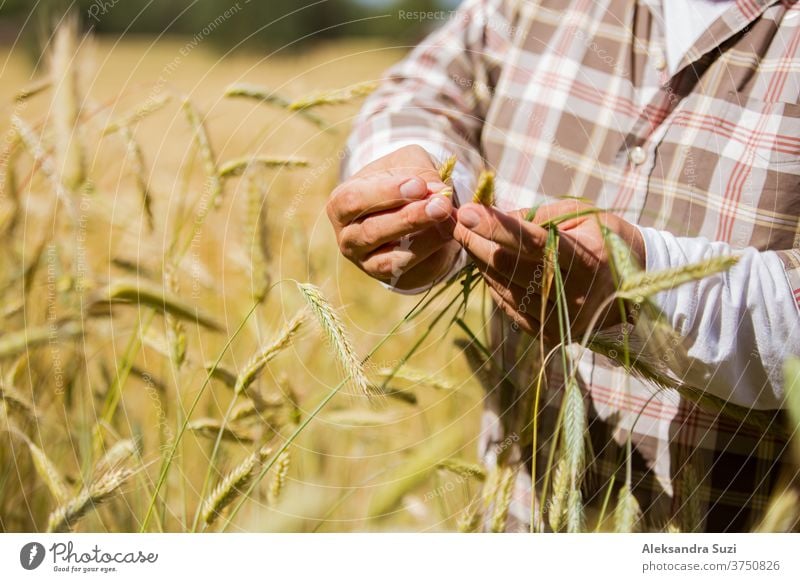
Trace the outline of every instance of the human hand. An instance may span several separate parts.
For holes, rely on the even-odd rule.
[[[543,297],[544,265],[547,230],[537,225],[557,217],[591,207],[573,200],[564,200],[539,208],[532,223],[525,220],[526,210],[507,213],[477,204],[468,204],[459,209],[453,236],[467,250],[482,273],[496,302],[519,327],[531,334],[539,333],[542,305],[544,301],[544,337],[550,344],[560,340],[554,290],[552,286],[547,297]],[[572,218],[558,225],[559,233],[558,261],[562,274],[571,330],[575,334],[583,334],[600,308],[604,309],[597,319],[599,330],[623,322],[618,306],[605,302],[616,290],[610,257],[598,221],[622,238],[630,247],[634,257],[641,265],[645,264],[644,242],[636,226],[611,213],[592,213]]]
[[[434,162],[426,150],[417,146],[406,146],[368,165],[333,191],[327,206],[327,212],[334,229],[342,254],[370,276],[401,289],[412,289],[432,283],[448,271],[460,250],[460,245],[454,241],[452,235],[455,224],[455,211],[450,197],[437,195],[446,186],[440,179]]]

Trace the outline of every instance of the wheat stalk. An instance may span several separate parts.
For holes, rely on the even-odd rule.
[[[329,341],[346,373],[355,387],[363,394],[369,396],[373,394],[362,363],[356,355],[349,337],[338,315],[331,305],[324,296],[319,288],[311,284],[305,283],[298,283],[297,285],[307,303],[316,317],[322,329]]]
[[[479,176],[477,185],[473,197],[473,202],[479,204],[486,206],[493,206],[495,203],[495,174],[492,172],[483,170]]]
[[[89,510],[96,507],[111,498],[135,471],[125,468],[120,468],[103,474],[87,487],[81,489],[77,496],[60,505],[49,517],[47,529],[48,533],[58,533],[71,531],[77,522],[84,517]]]
[[[240,394],[246,391],[255,381],[269,362],[275,357],[290,346],[295,337],[296,337],[307,318],[305,313],[301,312],[294,317],[275,340],[263,348],[253,356],[237,379],[234,389],[235,394]]]
[[[73,192],[77,191],[86,180],[85,157],[81,144],[79,124],[80,98],[78,90],[77,68],[77,21],[71,17],[56,30],[50,60],[50,78],[53,82],[52,112],[57,156],[62,184],[69,190]]]
[[[293,101],[288,105],[288,109],[292,111],[303,111],[322,106],[335,105],[343,104],[359,98],[367,96],[376,90],[380,83],[371,81],[359,83],[340,89],[329,91],[324,91]]]
[[[272,452],[271,448],[263,447],[247,457],[221,480],[217,486],[202,504],[201,515],[202,520],[208,525],[212,525],[224,509],[234,501],[250,484],[254,478],[259,468]]]

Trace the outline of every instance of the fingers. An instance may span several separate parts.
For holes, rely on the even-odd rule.
[[[439,240],[444,241],[452,238],[454,208],[450,199],[443,196],[435,196],[429,199],[413,202],[398,209],[387,210],[372,214],[360,221],[353,222],[342,229],[339,238],[340,249],[348,259],[357,260],[388,243],[396,241],[402,237],[432,228],[439,233]]]
[[[458,250],[451,238],[433,227],[429,229],[408,237],[389,247],[379,248],[361,261],[357,263],[365,272],[374,278],[395,285],[401,278],[405,278],[414,269],[424,263],[426,267],[433,269],[428,275],[428,281],[432,280],[431,274],[438,263],[427,261],[439,253],[452,257]],[[449,244],[452,248],[446,253],[441,253]]]
[[[457,240],[463,240],[466,247],[470,243],[470,239],[477,237],[518,252],[536,257],[541,257],[547,238],[547,231],[540,227],[516,216],[477,204],[466,204],[458,210],[458,223],[456,236]],[[493,248],[482,245],[486,249]],[[477,247],[482,247],[476,242]]]
[[[592,208],[592,206],[576,199],[569,198],[567,199],[559,200],[550,204],[543,205],[537,209],[535,217],[531,222],[537,224],[541,224],[560,217],[564,217],[576,213]],[[558,225],[560,230],[568,230],[573,227],[575,223],[586,219],[586,215],[572,219],[568,219]],[[521,220],[524,220],[528,212],[527,210],[522,210],[511,213]]]
[[[507,285],[498,280],[493,273],[487,273],[484,277],[488,287],[493,292],[493,296],[507,314],[519,325],[531,333],[539,333],[542,328],[539,321],[544,321],[543,328],[545,339],[558,338],[558,327],[557,314],[554,305],[548,301],[544,303],[544,315],[542,311],[542,298],[538,290],[531,287],[524,288],[513,284]],[[523,320],[530,329],[524,328],[522,324]]]
[[[342,227],[357,219],[372,213],[404,206],[412,202],[425,198],[429,192],[427,184],[420,176],[394,176],[385,174],[355,178],[344,183],[335,189],[327,205],[328,216],[335,226]]]

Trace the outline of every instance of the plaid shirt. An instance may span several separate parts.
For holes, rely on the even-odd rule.
[[[484,164],[498,173],[498,206],[504,210],[525,208],[568,195],[586,198],[636,224],[685,237],[702,237],[754,252],[775,251],[800,302],[800,8],[793,1],[739,0],[697,40],[672,77],[665,69],[660,0],[470,0],[396,68],[366,105],[354,131],[346,171],[354,171],[381,154],[411,143],[424,145],[436,156],[456,152],[465,174],[473,177]],[[786,443],[780,438],[705,411],[671,391],[661,391],[626,374],[603,357],[589,353],[580,362],[581,386],[588,401],[592,459],[585,485],[587,505],[600,505],[612,475],[621,484],[626,439],[630,434],[634,447],[633,489],[643,510],[642,529],[661,529],[671,522],[685,531],[736,531],[749,529],[762,514],[780,472]],[[502,368],[510,372],[520,393],[507,394],[507,383],[489,387],[480,452],[490,464],[501,450],[510,462],[523,463],[531,457],[523,433],[530,423],[531,366],[518,359],[530,339],[514,333],[505,321],[494,320],[494,337],[505,339],[499,357]],[[508,529],[527,529],[530,488],[529,470],[520,470]],[[557,379],[551,376],[542,414],[539,459],[544,459],[560,399]]]

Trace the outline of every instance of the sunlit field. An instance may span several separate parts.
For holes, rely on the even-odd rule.
[[[437,465],[452,458],[474,463],[482,393],[445,325],[431,333],[405,366],[400,361],[438,312],[432,308],[401,327],[363,366],[371,384],[381,386],[386,373],[399,369],[382,396],[368,398],[348,381],[313,419],[309,414],[348,374],[296,284],[316,284],[338,313],[359,359],[369,353],[420,299],[387,292],[340,257],[325,214],[325,199],[335,185],[349,124],[361,101],[313,109],[313,116],[245,98],[226,97],[226,88],[247,82],[289,99],[376,79],[405,53],[376,43],[341,43],[319,46],[300,55],[225,55],[178,40],[80,39],[79,57],[46,57],[35,74],[24,52],[6,47],[2,55],[3,194],[0,200],[3,327],[0,348],[4,395],[0,455],[0,529],[7,531],[451,531],[480,484],[465,468],[455,472]],[[307,317],[239,392],[236,381],[303,309]],[[62,75],[73,75],[78,99],[74,134],[63,143],[65,106]],[[215,194],[209,166],[255,158],[286,161],[232,171]],[[274,455],[303,422],[309,421],[282,455]],[[70,156],[86,176],[70,181]]]

